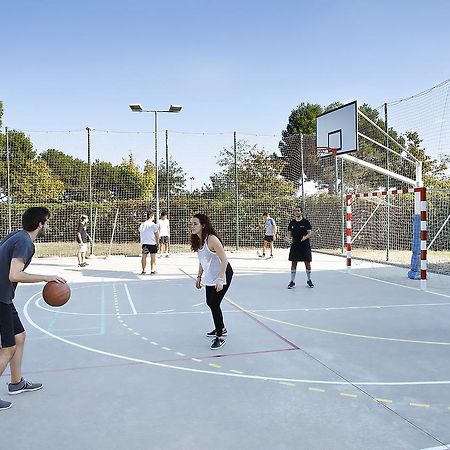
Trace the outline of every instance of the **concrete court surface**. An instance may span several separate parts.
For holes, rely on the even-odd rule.
[[[203,335],[213,328],[211,316],[204,300],[204,289],[195,290],[194,283],[198,263],[195,254],[177,254],[157,260],[157,275],[140,276],[140,258],[117,257],[90,259],[88,268],[77,268],[75,258],[35,259],[27,271],[33,273],[57,273],[67,278],[73,291],[70,303],[58,309],[47,306],[40,297],[42,285],[19,285],[15,303],[28,334],[23,373],[29,380],[44,382],[43,390],[9,397],[6,390],[7,372],[1,379],[0,398],[14,401],[14,407],[0,413],[0,447],[8,450],[137,449],[314,449],[372,450],[448,448],[450,434],[450,278],[431,274],[426,293],[417,289],[419,283],[405,278],[406,269],[356,262],[351,275],[346,273],[344,258],[313,253],[313,289],[306,287],[304,269],[299,264],[295,289],[288,291],[289,267],[286,250],[277,250],[273,260],[261,260],[252,252],[228,253],[236,275],[222,307],[228,333],[226,345],[216,352],[209,349],[210,340]]]

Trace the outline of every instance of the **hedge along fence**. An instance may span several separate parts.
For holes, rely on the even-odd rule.
[[[240,199],[238,209],[234,198],[214,199],[206,199],[196,195],[172,197],[168,209],[164,199],[160,203],[160,211],[168,211],[171,225],[171,245],[187,245],[189,241],[189,226],[192,215],[199,212],[208,214],[227,247],[260,247],[264,235],[262,214],[266,211],[276,220],[279,231],[279,237],[275,244],[278,248],[287,246],[283,239],[287,234],[287,225],[292,218],[293,208],[301,204],[301,199],[294,197],[277,197],[263,196],[251,199]],[[113,243],[120,244],[135,243],[139,241],[139,224],[143,221],[148,210],[155,210],[155,204],[143,201],[129,200],[112,203],[93,203],[94,216],[96,211],[95,241],[106,244],[110,241],[117,209],[119,211]],[[324,194],[305,197],[305,216],[310,220],[314,232],[312,240],[313,248],[341,251],[345,226],[341,196]],[[42,205],[49,208],[51,215],[48,235],[40,240],[47,243],[74,242],[80,215],[89,214],[90,206],[88,202],[73,202]],[[450,213],[450,191],[429,191],[428,199],[429,223],[429,241],[433,238]],[[412,208],[404,206],[395,210],[395,214],[391,214],[390,232],[391,236],[391,245],[395,244],[400,250],[410,250],[409,239],[396,239],[395,236],[410,236],[409,225],[411,221]],[[386,210],[384,206],[372,219],[371,232],[364,232],[358,239],[358,246],[382,248],[386,247]],[[20,229],[22,212],[32,204],[12,204],[12,229]],[[433,250],[450,250],[448,227],[441,234],[433,245]],[[8,209],[6,204],[0,204],[0,231],[3,237],[7,232]],[[360,202],[358,217],[367,219],[373,209],[373,204]],[[120,253],[120,246],[115,245],[113,253]],[[87,229],[90,230],[95,217],[92,217]],[[373,230],[378,231],[375,239]]]

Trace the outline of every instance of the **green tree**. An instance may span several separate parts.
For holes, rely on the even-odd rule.
[[[186,174],[176,161],[169,157],[168,172],[166,169],[166,165],[165,161],[161,161],[158,169],[159,187],[159,192],[161,196],[167,196],[167,187],[169,187],[169,195],[178,195],[184,192],[186,187]]]
[[[48,149],[41,154],[41,156],[47,163],[56,177],[57,177],[63,181],[65,190],[64,197],[65,201],[87,201],[89,197],[89,191],[88,180],[89,168],[88,163],[78,158],[74,158],[56,149]]]
[[[238,192],[241,198],[256,198],[264,196],[271,196],[275,197],[279,196],[292,195],[295,191],[295,187],[293,183],[285,179],[281,174],[285,163],[275,155],[268,155],[264,149],[260,149],[256,145],[251,146],[244,140],[237,141],[237,150],[236,154],[237,166]],[[202,192],[215,197],[227,197],[234,196],[236,187],[235,178],[235,159],[234,150],[231,146],[229,149],[225,148],[221,151],[218,161],[219,166],[223,167],[222,171],[210,177],[211,185],[203,187]]]
[[[33,203],[42,202],[59,202],[62,198],[64,191],[64,183],[53,175],[52,171],[43,158],[37,158],[34,160],[29,160],[24,163],[21,171],[14,171],[11,175],[12,194],[14,202],[29,202]]]

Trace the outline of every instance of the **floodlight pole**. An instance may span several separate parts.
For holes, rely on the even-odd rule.
[[[158,132],[157,127],[157,113],[179,113],[183,107],[179,105],[170,105],[170,108],[167,110],[144,110],[140,104],[130,104],[129,106],[132,112],[147,112],[154,113],[154,132],[155,136],[154,143],[155,172],[156,181],[155,185],[156,207],[156,223],[159,219],[160,210],[159,203],[159,187],[158,164],[158,141],[157,136]]]
[[[91,152],[91,145],[90,134],[94,129],[95,128],[86,127],[87,135],[87,153],[89,172],[89,178],[88,182],[89,186],[89,197],[90,211],[89,215],[90,227],[90,234],[92,238],[93,224],[93,204],[92,181],[92,175]],[[91,251],[92,253],[92,248]]]

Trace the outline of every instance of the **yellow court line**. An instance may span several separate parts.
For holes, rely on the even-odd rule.
[[[393,403],[393,401],[388,399],[378,398],[374,398],[374,400],[382,403]]]
[[[290,387],[295,386],[297,386],[293,383],[285,382],[284,381],[280,381],[279,384],[285,385],[287,386],[292,386]]]
[[[308,390],[316,392],[320,392],[322,393],[327,392],[324,389],[312,387],[309,387]]]
[[[209,367],[217,368],[221,368],[221,365],[211,363],[207,365],[211,366]]]
[[[202,360],[200,359],[195,358],[191,358],[192,360],[198,362],[202,362]]]
[[[167,351],[171,351],[171,348],[165,347],[160,347],[163,349]]]
[[[357,395],[355,394],[344,393],[340,393],[340,396],[345,397],[353,398],[357,398]]]
[[[428,404],[424,404],[411,402],[409,405],[413,407],[417,407],[428,408],[432,405]]]

